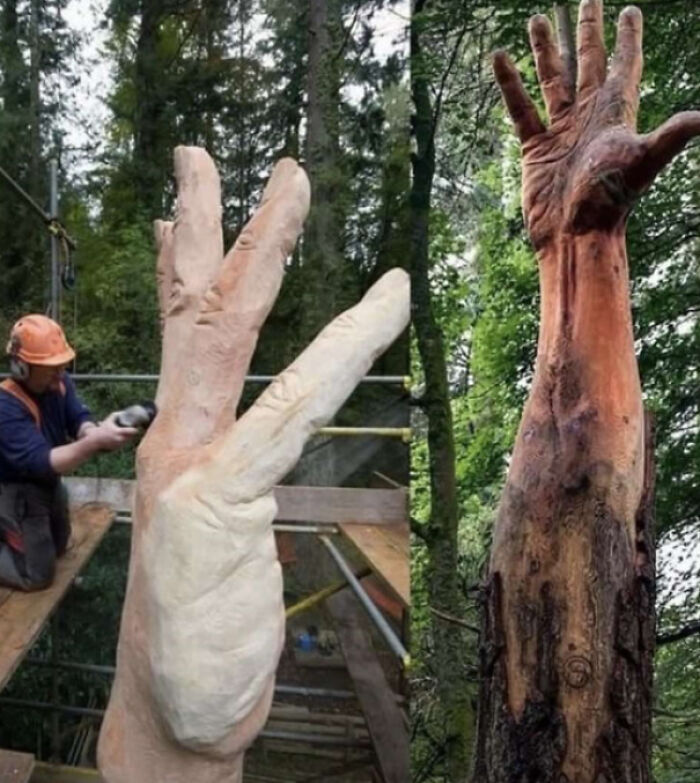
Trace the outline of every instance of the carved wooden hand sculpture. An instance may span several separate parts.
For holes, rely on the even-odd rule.
[[[645,476],[643,407],[633,342],[625,238],[626,219],[633,200],[649,186],[656,175],[700,128],[700,112],[681,113],[647,136],[635,134],[641,64],[642,15],[637,8],[627,8],[620,15],[615,56],[607,75],[601,3],[587,0],[580,5],[578,32],[578,86],[565,68],[547,19],[538,15],[531,20],[530,35],[538,76],[550,119],[545,127],[506,54],[495,55],[495,73],[523,147],[523,206],[527,227],[537,252],[540,273],[541,317],[536,374],[519,430],[495,530],[489,577],[475,782],[536,781],[540,783],[618,783],[649,780],[649,727],[653,638],[653,561],[648,504],[652,476]]]
[[[215,168],[206,153],[196,148],[177,148],[178,209],[176,223],[158,223],[160,297],[164,320],[162,369],[158,394],[159,414],[139,449],[131,563],[118,652],[117,674],[100,738],[99,764],[106,783],[234,783],[241,780],[244,751],[264,725],[273,694],[274,676],[285,634],[281,576],[271,524],[277,510],[271,489],[293,468],[308,437],[333,416],[374,361],[409,324],[409,277],[398,269],[387,274],[374,285],[360,303],[334,320],[236,423],[236,407],[259,331],[279,291],[285,258],[294,246],[310,203],[306,174],[290,159],[279,162],[263,195],[262,205],[222,262],[219,183]]]

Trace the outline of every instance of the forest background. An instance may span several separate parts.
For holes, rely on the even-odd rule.
[[[209,148],[221,171],[228,245],[249,214],[272,162],[284,153],[305,159],[315,198],[302,243],[290,262],[282,294],[263,336],[253,370],[262,373],[279,371],[333,314],[351,302],[387,267],[412,264],[414,303],[413,586],[413,747],[415,781],[463,780],[469,768],[478,660],[479,579],[490,544],[490,530],[519,416],[532,377],[538,317],[537,271],[519,211],[519,151],[492,79],[489,53],[502,46],[514,55],[537,96],[525,29],[530,14],[554,9],[536,1],[415,0],[411,15],[407,3],[336,0],[290,3],[276,0],[115,0],[95,5],[78,26],[66,0],[0,0],[0,163],[41,203],[46,205],[47,161],[60,159],[61,214],[78,243],[76,287],[64,293],[62,318],[78,351],[80,372],[158,372],[159,352],[151,220],[168,214],[173,207],[172,148],[180,142]],[[700,514],[700,244],[699,151],[696,145],[677,160],[633,211],[628,233],[635,327],[645,401],[657,419],[658,637],[654,765],[658,783],[695,783],[700,777],[700,600],[698,553]],[[640,129],[652,128],[674,112],[700,106],[700,7],[692,0],[640,1],[645,14],[645,60]],[[61,657],[112,664],[129,537],[115,529],[62,616]],[[0,205],[0,332],[5,333],[18,314],[47,305],[48,243],[42,224],[2,185]],[[338,423],[392,425],[404,414],[405,400],[394,390],[360,394]],[[47,717],[18,713],[12,724],[0,726],[1,744],[47,754]],[[337,453],[306,468],[316,483],[351,482],[367,451]],[[142,386],[85,387],[89,402],[101,414],[145,394]],[[77,675],[62,682],[65,702],[102,706],[108,687]],[[35,669],[19,672],[7,694],[28,697],[45,691],[47,678]],[[101,475],[124,475],[133,455],[102,456],[89,470]],[[405,343],[390,353],[376,372],[401,375],[405,370]],[[623,2],[605,3],[608,44]],[[396,454],[373,455],[391,466]]]

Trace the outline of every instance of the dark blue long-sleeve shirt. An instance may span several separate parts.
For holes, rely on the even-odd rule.
[[[35,480],[52,483],[58,477],[50,463],[49,456],[51,449],[63,445],[77,438],[78,431],[84,422],[92,419],[91,413],[78,397],[72,379],[64,373],[65,395],[58,391],[48,391],[40,395],[28,394],[36,403],[41,413],[41,431],[37,427],[35,420],[25,405],[17,398],[0,389],[0,482]]]

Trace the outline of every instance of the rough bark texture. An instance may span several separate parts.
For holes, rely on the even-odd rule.
[[[422,404],[428,423],[428,444],[430,459],[430,520],[422,534],[428,553],[428,595],[431,608],[452,616],[462,617],[465,611],[458,579],[458,512],[453,425],[443,334],[433,312],[429,271],[430,208],[435,164],[434,139],[437,119],[432,106],[421,44],[421,25],[426,22],[422,14],[426,3],[418,0],[414,5],[411,27],[411,85],[414,108],[413,125],[416,141],[416,151],[412,158],[413,179],[410,197],[411,221],[411,261],[413,320],[425,381],[425,389]],[[468,773],[474,716],[469,695],[461,684],[464,675],[466,652],[463,642],[463,632],[458,624],[447,623],[437,615],[431,614],[434,653],[432,665],[437,677],[439,698],[444,722],[446,765],[450,781],[464,780]]]
[[[637,8],[624,9],[619,20],[616,51],[607,75],[601,4],[598,0],[584,0],[580,6],[578,34],[578,84],[575,90],[547,19],[537,15],[530,22],[530,38],[550,124],[545,127],[509,59],[499,52],[494,59],[495,73],[523,146],[523,211],[540,267],[541,321],[535,378],[518,433],[496,525],[486,593],[475,783],[647,783],[650,779],[650,712],[654,639],[653,470],[651,431],[645,429],[631,321],[624,225],[632,202],[700,127],[700,113],[680,114],[646,137],[635,133],[642,54],[642,17]]]
[[[164,121],[163,116],[167,101],[161,75],[158,48],[161,42],[161,27],[166,11],[166,4],[161,0],[140,0],[140,21],[134,63],[134,85],[135,93],[133,173],[137,186],[139,205],[145,215],[151,216],[160,214],[163,207],[163,195],[165,180],[167,148],[163,138]]]
[[[117,673],[97,748],[101,775],[107,783],[241,783],[244,752],[265,723],[272,697],[275,672],[285,633],[281,577],[271,526],[276,510],[272,489],[295,464],[308,437],[332,417],[380,353],[406,328],[409,314],[408,276],[399,269],[389,273],[368,292],[360,303],[334,320],[236,422],[234,414],[259,331],[277,296],[287,256],[299,235],[309,202],[308,182],[302,170],[289,158],[278,163],[263,196],[262,204],[225,258],[222,251],[219,177],[210,158],[198,148],[177,148],[178,211],[175,223],[157,222],[159,296],[164,324],[162,367],[157,398],[159,413],[139,449],[130,567],[117,656]]]

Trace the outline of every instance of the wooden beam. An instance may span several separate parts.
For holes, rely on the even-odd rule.
[[[0,607],[0,690],[4,687],[39,635],[45,624],[69,588],[76,576],[88,560],[112,523],[113,513],[108,507],[94,504],[71,510],[72,542],[66,554],[57,561],[56,574],[51,586],[43,590],[28,593],[13,590]]]
[[[34,756],[30,754],[4,750],[0,750],[0,783],[29,783],[35,762]]]
[[[327,605],[335,622],[340,644],[364,714],[372,743],[385,783],[404,783],[410,779],[409,766],[409,739],[407,727],[401,710],[396,703],[396,697],[389,685],[372,645],[371,638],[362,625],[364,618],[363,611],[352,593],[346,589],[328,599]]]
[[[406,489],[367,489],[323,487],[278,486],[274,490],[279,509],[277,519],[287,521],[376,525],[393,524],[408,521],[408,494]]]
[[[31,779],[30,783],[103,783],[103,780],[96,769],[92,768],[50,764],[43,762],[37,762],[34,773]]]
[[[355,524],[341,524],[340,529],[343,535],[354,544],[373,570],[401,601],[406,607],[410,606],[410,539],[408,524],[395,524],[378,526]]]
[[[381,489],[287,486],[277,486],[274,491],[278,507],[277,520],[290,522],[362,524],[376,525],[406,523],[408,519],[408,493],[405,488]],[[89,502],[105,503],[118,512],[130,512],[135,482],[126,480],[71,477],[64,480],[72,501],[77,504]]]
[[[117,512],[131,512],[132,500],[136,482],[132,480],[108,479],[85,477],[67,477],[62,480],[69,493],[70,502],[78,506],[87,503],[101,503],[107,505]]]

